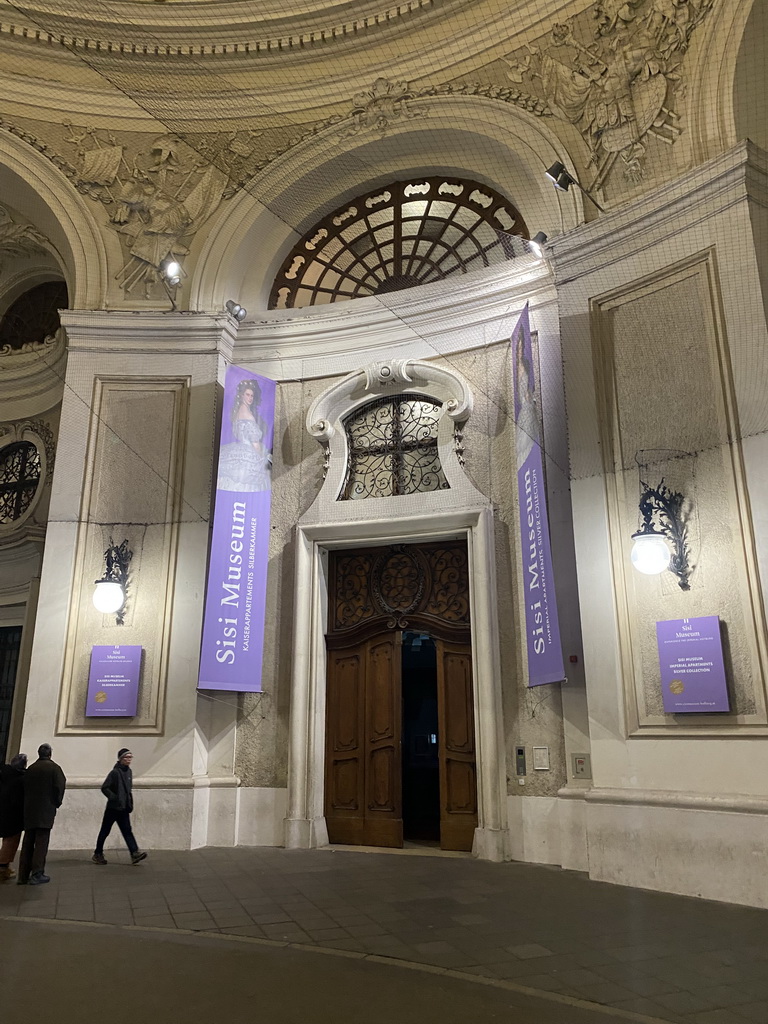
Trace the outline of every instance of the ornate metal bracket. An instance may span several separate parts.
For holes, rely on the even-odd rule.
[[[645,481],[640,481],[642,490],[639,506],[643,521],[639,534],[644,535],[656,535],[663,536],[671,547],[672,552],[668,569],[677,576],[680,588],[686,591],[690,589],[689,577],[692,570],[689,560],[689,551],[687,539],[687,527],[683,513],[684,495],[667,487],[662,479],[658,486],[652,489]]]
[[[129,585],[129,568],[134,552],[129,548],[127,538],[118,545],[114,544],[112,537],[110,537],[108,546],[104,553],[105,571],[103,577],[95,583],[116,583],[121,587],[124,597],[121,607],[115,613],[116,624],[123,625],[125,609]]]

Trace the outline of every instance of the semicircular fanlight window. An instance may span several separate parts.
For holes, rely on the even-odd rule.
[[[528,238],[528,230],[518,210],[496,191],[477,182],[440,176],[393,182],[346,203],[315,225],[287,256],[274,282],[268,308],[296,308],[385,293],[442,280],[452,275],[501,263],[516,256],[512,237]]]

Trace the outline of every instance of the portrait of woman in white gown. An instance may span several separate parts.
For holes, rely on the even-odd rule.
[[[265,445],[266,424],[258,414],[261,397],[261,391],[257,380],[246,379],[238,385],[230,416],[234,441],[221,447],[218,471],[217,488],[221,490],[248,492],[268,490],[270,486],[271,452]]]

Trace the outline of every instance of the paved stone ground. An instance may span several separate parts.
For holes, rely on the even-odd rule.
[[[546,993],[563,1007],[562,1024],[575,1020],[564,1008],[594,1004],[602,1008],[599,1020],[615,1019],[608,1006],[625,1019],[714,1024],[768,1023],[768,911],[595,883],[579,873],[518,863],[492,864],[461,857],[418,856],[329,850],[307,851],[238,848],[173,852],[153,851],[147,861],[132,867],[125,852],[108,851],[109,866],[97,867],[84,852],[50,854],[48,868],[53,883],[35,888],[6,883],[0,889],[0,916],[217,933],[302,947],[324,947],[376,962],[427,965],[454,978],[461,975],[510,983],[510,990]]]

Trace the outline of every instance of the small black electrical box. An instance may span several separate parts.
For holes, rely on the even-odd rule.
[[[524,746],[518,746],[515,748],[516,762],[516,772],[518,776],[522,776],[526,775],[526,755]]]

